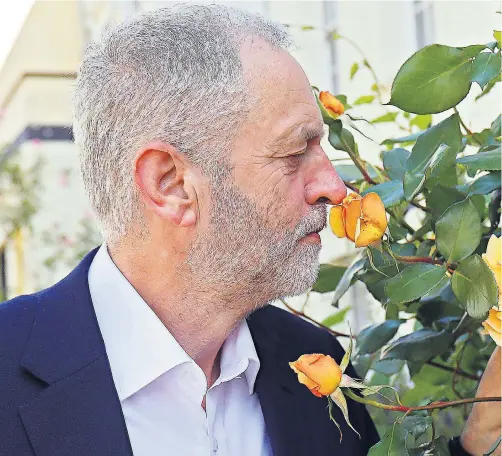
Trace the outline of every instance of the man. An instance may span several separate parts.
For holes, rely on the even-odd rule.
[[[360,404],[350,403],[351,420],[361,438],[342,423],[343,442],[328,416],[325,404],[299,383],[287,364],[303,353],[320,352],[342,359],[343,349],[329,334],[267,303],[278,297],[302,293],[312,285],[318,272],[319,234],[326,222],[326,205],[340,203],[347,190],[320,146],[323,123],[305,73],[287,51],[289,43],[285,30],[257,16],[218,6],[189,6],[146,13],[120,24],[87,50],[77,81],[74,100],[74,132],[81,155],[83,177],[93,210],[100,222],[107,243],[89,254],[67,278],[49,289],[5,303],[0,308],[1,397],[0,402],[0,454],[11,456],[116,456],[197,455],[248,456],[364,455],[379,438],[367,412]],[[477,456],[487,447],[481,440],[496,434],[494,409],[486,409],[464,434],[467,449]],[[480,422],[486,435],[478,435]]]

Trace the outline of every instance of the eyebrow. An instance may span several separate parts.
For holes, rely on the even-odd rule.
[[[285,144],[292,142],[292,137],[293,135],[295,140],[298,138],[306,142],[314,138],[318,137],[321,139],[325,136],[324,125],[321,123],[318,124],[304,123],[293,125],[285,130],[279,137],[274,140],[274,145]]]

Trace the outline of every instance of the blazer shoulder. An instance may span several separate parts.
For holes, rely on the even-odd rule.
[[[32,328],[38,303],[38,298],[37,294],[19,296],[10,300],[0,303],[0,350],[10,350],[14,349],[16,345],[22,344],[24,349],[24,343],[27,339]]]

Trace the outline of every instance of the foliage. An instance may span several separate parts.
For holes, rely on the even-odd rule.
[[[476,99],[487,96],[501,78],[500,31],[494,33],[496,41],[459,48],[436,44],[425,47],[414,54],[402,65],[393,82],[390,101],[383,104],[382,87],[367,59],[353,64],[350,71],[351,80],[366,67],[376,80],[369,92],[348,103],[345,95],[336,95],[345,105],[345,114],[335,119],[324,119],[329,128],[329,141],[333,148],[347,153],[347,161],[335,166],[348,188],[357,193],[376,192],[381,198],[389,215],[389,234],[381,245],[367,247],[341,275],[339,268],[329,274],[327,264],[314,290],[320,292],[334,291],[334,306],[355,281],[363,282],[371,294],[386,309],[386,321],[363,330],[356,338],[357,353],[352,362],[368,384],[389,384],[401,391],[404,401],[425,404],[432,400],[457,399],[474,395],[477,382],[495,346],[479,325],[487,316],[490,308],[497,305],[498,291],[494,276],[481,257],[492,234],[500,236],[501,152],[501,115],[497,116],[490,125],[478,132],[473,132],[465,125],[457,107],[471,91],[481,91]],[[396,414],[378,411],[375,418],[381,429],[382,440],[369,454],[448,454],[444,439],[460,432],[468,409],[438,412],[439,419],[416,415],[395,422]],[[366,135],[359,125],[372,124],[375,128],[384,123],[394,123],[406,134],[381,141],[381,164],[371,164],[363,158],[357,138]],[[350,112],[362,103],[381,106],[382,114],[372,119],[357,117]],[[412,333],[403,335],[402,325],[413,326]],[[438,122],[431,114],[443,113]],[[345,39],[338,34],[334,34],[334,39]]]

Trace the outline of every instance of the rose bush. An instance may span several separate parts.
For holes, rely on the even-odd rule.
[[[501,33],[496,31],[492,42],[459,48],[435,44],[419,50],[402,65],[393,82],[389,102],[383,103],[382,89],[368,60],[363,55],[363,64],[355,63],[351,70],[351,78],[364,67],[376,78],[370,92],[351,102],[345,95],[332,95],[314,88],[323,119],[329,130],[329,142],[333,148],[347,154],[345,163],[337,161],[336,168],[352,194],[330,211],[330,225],[335,234],[355,242],[355,247],[364,247],[347,268],[329,264],[323,264],[313,292],[332,293],[334,307],[355,281],[363,283],[369,292],[385,309],[385,321],[368,327],[356,335],[356,353],[352,360],[361,378],[369,385],[390,385],[400,391],[405,402],[417,403],[473,397],[481,374],[500,337],[501,326],[500,285],[501,115],[497,116],[490,125],[480,131],[471,131],[460,116],[458,105],[469,95],[478,99],[488,96],[501,80]],[[441,454],[446,438],[460,434],[469,410],[463,407],[437,412],[434,422],[429,416],[413,416],[394,423],[396,416],[386,410],[372,414],[383,436],[382,442],[370,452],[373,456],[392,445],[393,454]],[[384,123],[394,123],[407,134],[381,142],[381,163],[370,163],[359,148],[358,139],[371,134],[364,127],[371,123],[375,128]],[[354,108],[363,104],[379,105],[383,112],[377,118],[367,119],[354,115]],[[331,328],[343,320],[346,312],[340,309],[321,323],[335,335],[344,336]],[[424,447],[416,439],[418,427],[428,433],[430,442]],[[374,194],[379,196],[387,216],[376,206]],[[399,329],[405,322],[413,330],[405,335]],[[438,121],[432,116],[443,112]],[[345,39],[334,32],[334,39]]]

